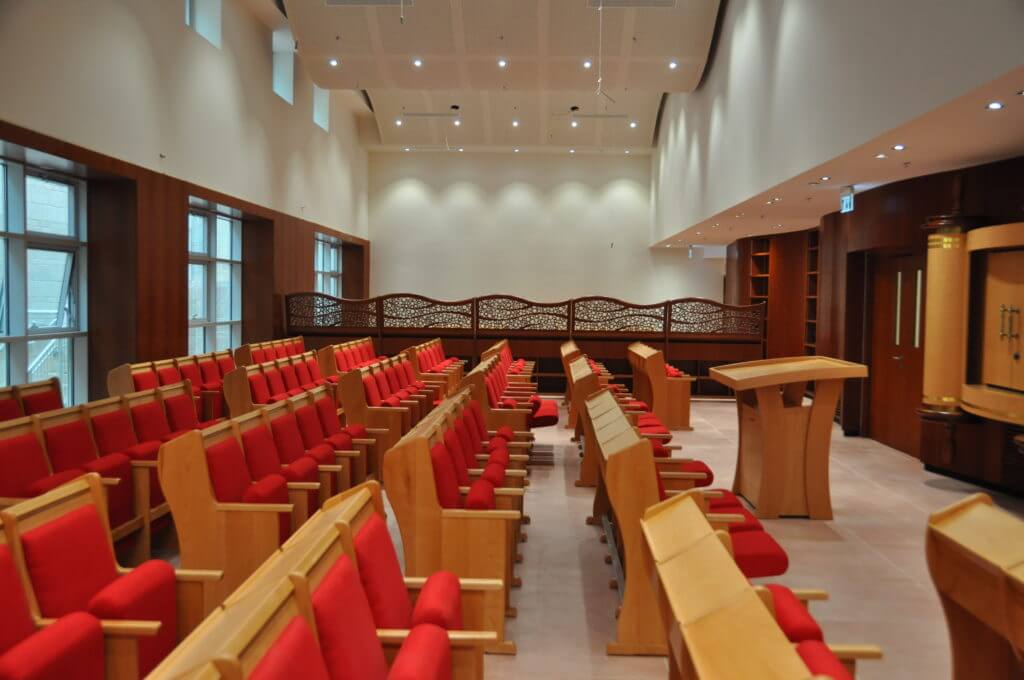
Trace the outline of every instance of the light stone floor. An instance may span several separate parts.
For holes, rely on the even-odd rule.
[[[858,679],[939,679],[950,677],[949,650],[943,612],[930,582],[924,556],[924,531],[928,514],[979,488],[924,471],[918,461],[867,438],[846,438],[836,427],[831,449],[831,481],[835,520],[826,522],[793,519],[764,522],[790,556],[790,570],[777,581],[794,586],[824,588],[831,593],[830,601],[814,603],[813,611],[831,643],[876,643],[884,649],[885,660],[860,664]],[[613,635],[618,593],[608,588],[612,568],[603,562],[607,547],[599,542],[599,529],[583,524],[591,508],[593,490],[574,488],[580,458],[567,430],[561,426],[537,430],[537,443],[555,446],[555,467],[534,467],[526,502],[532,521],[519,570],[524,585],[512,594],[519,618],[509,621],[508,632],[520,649],[516,657],[487,656],[487,679],[666,679],[668,675],[664,658],[606,657],[603,646]],[[737,441],[736,411],[733,402],[694,402],[692,432],[677,432],[673,443],[683,444],[685,456],[702,459],[713,468],[718,486],[731,486]],[[1024,500],[994,494],[998,503],[1024,516]]]

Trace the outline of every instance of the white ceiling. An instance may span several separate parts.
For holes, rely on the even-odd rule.
[[[723,245],[745,236],[801,230],[817,226],[822,215],[838,211],[841,190],[851,185],[859,192],[900,180],[1024,155],[1024,68],[1023,66],[946,104],[843,154],[714,215],[707,219],[658,242],[653,247],[677,247],[685,245]],[[1001,101],[1005,108],[995,111],[987,110],[990,101]],[[904,145],[903,151],[893,150],[894,145]]]
[[[604,0],[604,10],[594,9],[601,0],[416,0],[404,9],[404,24],[398,6],[330,6],[323,0],[285,0],[290,26],[307,71],[321,88],[366,90],[376,113],[379,138],[364,141],[374,149],[465,147],[467,151],[524,148],[539,150],[650,150],[662,92],[691,92],[699,83],[707,61],[719,6],[719,0]],[[450,114],[452,104],[460,106],[461,127],[455,129],[450,118],[423,118],[409,114]],[[569,127],[569,107],[578,106],[578,128]],[[608,97],[596,94],[599,73]],[[498,59],[508,60],[505,69],[498,66]],[[396,118],[404,119],[400,128],[394,124]]]

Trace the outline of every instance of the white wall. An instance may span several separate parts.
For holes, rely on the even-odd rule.
[[[359,146],[354,115],[341,109],[341,97],[333,96],[329,134],[314,124],[312,117],[312,82],[297,65],[294,107],[272,93],[271,33],[234,0],[223,0],[222,47],[218,49],[184,25],[184,0],[0,0],[0,119],[209,188],[356,235],[366,235],[366,152]]]
[[[1024,3],[1016,0],[735,0],[727,3],[720,38],[701,87],[695,93],[670,95],[662,116],[658,151],[653,160],[654,188],[654,240],[667,237],[839,155],[1021,65]]]
[[[605,295],[643,304],[688,296],[722,299],[723,260],[688,259],[684,249],[650,249],[650,161],[647,157],[405,152],[370,154],[369,204],[373,294],[413,292],[436,298],[458,299],[494,293],[512,294],[538,301],[556,301],[586,295]]]

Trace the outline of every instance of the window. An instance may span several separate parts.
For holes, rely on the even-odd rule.
[[[85,182],[11,161],[0,162],[0,381],[3,385],[40,381],[55,376],[60,380],[65,403],[69,405],[87,399],[87,329],[84,305],[86,282]]]
[[[313,119],[315,123],[325,131],[329,131],[330,109],[330,94],[329,90],[320,88],[314,84],[313,87]]]
[[[189,327],[188,332],[189,354],[198,354],[235,347],[241,343],[241,249],[242,225],[239,219],[215,212],[193,210],[188,215],[188,243],[190,254],[187,274]]]
[[[275,93],[290,104],[294,104],[294,59],[295,43],[290,29],[284,28],[272,31],[272,86]]]
[[[315,291],[338,297],[342,297],[342,245],[340,241],[328,236],[318,235],[315,241],[314,266],[315,276]]]
[[[221,0],[185,0],[185,24],[217,48],[221,47],[221,17],[222,13]]]

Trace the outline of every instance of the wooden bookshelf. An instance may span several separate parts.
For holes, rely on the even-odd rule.
[[[807,246],[805,262],[806,272],[805,285],[804,354],[809,355],[816,355],[818,308],[818,273],[819,251],[819,230],[812,230],[807,232]]]
[[[766,237],[752,239],[750,246],[749,287],[749,299],[751,304],[765,303],[767,312],[767,305],[769,298],[770,268],[770,239]],[[766,313],[764,322],[763,337],[767,340],[768,326],[769,320]]]

